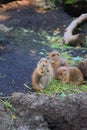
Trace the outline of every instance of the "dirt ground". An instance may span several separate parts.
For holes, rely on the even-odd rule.
[[[32,89],[31,84],[31,76],[34,69],[35,68],[38,61],[41,57],[47,56],[47,53],[54,49],[46,45],[48,41],[42,36],[45,35],[53,36],[53,34],[58,28],[60,36],[63,36],[64,31],[66,26],[73,20],[73,17],[72,17],[64,12],[63,7],[60,5],[56,8],[50,10],[46,12],[43,11],[41,12],[36,9],[36,7],[33,7],[28,4],[26,6],[26,2],[24,3],[15,1],[7,4],[1,5],[0,10],[0,26],[4,25],[10,31],[6,31],[6,29],[1,29],[4,27],[0,27],[1,28],[0,35],[0,95],[7,96],[11,95],[11,93],[16,92],[25,92],[29,90],[25,86],[26,83],[30,88],[30,90]],[[87,54],[87,50],[74,49],[76,50],[72,52],[73,56],[83,56]],[[80,28],[82,28],[82,32],[86,34],[87,32],[86,27],[86,23]],[[69,52],[69,49],[65,50]],[[42,34],[42,31],[44,35],[40,35]],[[43,45],[42,43],[46,42]]]

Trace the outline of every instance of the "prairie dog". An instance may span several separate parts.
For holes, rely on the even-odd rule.
[[[76,67],[59,67],[56,74],[56,78],[60,80],[61,80],[62,83],[68,83],[77,84],[78,85],[83,84],[84,79],[83,76],[83,75],[80,70]]]
[[[53,69],[50,64],[48,60],[45,58],[41,58],[39,62],[38,61],[37,66],[32,75],[32,85],[35,89],[40,91],[49,85],[49,84],[53,77]]]
[[[55,76],[58,68],[62,66],[69,66],[69,65],[68,61],[63,58],[58,51],[54,50],[55,51],[50,52],[48,56],[48,58],[52,67],[53,67],[54,76]]]
[[[87,58],[85,59],[79,63],[77,67],[80,69],[83,74],[84,77],[87,81]]]

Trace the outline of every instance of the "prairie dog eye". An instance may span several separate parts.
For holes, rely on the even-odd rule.
[[[59,75],[62,75],[62,73],[59,73]]]
[[[51,56],[54,57],[56,55],[54,54]]]

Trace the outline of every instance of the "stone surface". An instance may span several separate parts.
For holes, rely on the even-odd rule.
[[[12,101],[14,105],[17,110],[18,115],[19,117],[21,116],[23,122],[25,122],[26,121],[22,118],[26,117],[26,119],[29,123],[28,124],[33,127],[32,129],[36,128],[34,129],[40,128],[40,130],[44,129],[58,130],[74,130],[72,129],[80,130],[84,128],[84,129],[86,128],[87,130],[87,95],[86,93],[76,94],[71,94],[66,97],[62,97],[58,95],[58,96],[53,97],[49,97],[44,95],[32,94],[25,94],[25,95],[21,93],[14,93],[13,98],[12,96]],[[36,125],[31,125],[31,124],[35,124]]]
[[[87,130],[87,93],[74,94],[70,94],[65,97],[59,96],[61,95],[51,96],[42,95],[35,93],[25,93],[27,94],[21,93],[15,93],[12,95],[11,102],[15,110],[15,112],[14,112],[10,109],[8,109],[8,111],[4,108],[4,104],[2,103],[0,103],[0,126],[1,130],[11,129],[18,130]],[[16,118],[13,118],[14,117]]]

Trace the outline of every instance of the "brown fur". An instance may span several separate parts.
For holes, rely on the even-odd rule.
[[[37,66],[32,75],[32,85],[35,89],[40,91],[46,87],[47,86],[48,86],[53,77],[53,69],[50,64],[48,60],[45,58],[41,58],[37,65]]]
[[[77,67],[80,69],[83,74],[84,77],[87,81],[87,58],[85,59],[79,63]]]
[[[56,78],[62,81],[62,83],[68,83],[77,84],[78,85],[83,84],[83,79],[84,81],[83,75],[80,70],[76,67],[60,67],[57,71]]]
[[[54,78],[56,74],[58,68],[62,66],[69,66],[69,65],[68,61],[63,58],[60,54],[59,52],[54,50],[55,51],[50,52],[48,56],[49,62],[50,60],[51,65],[53,68],[54,74]]]

